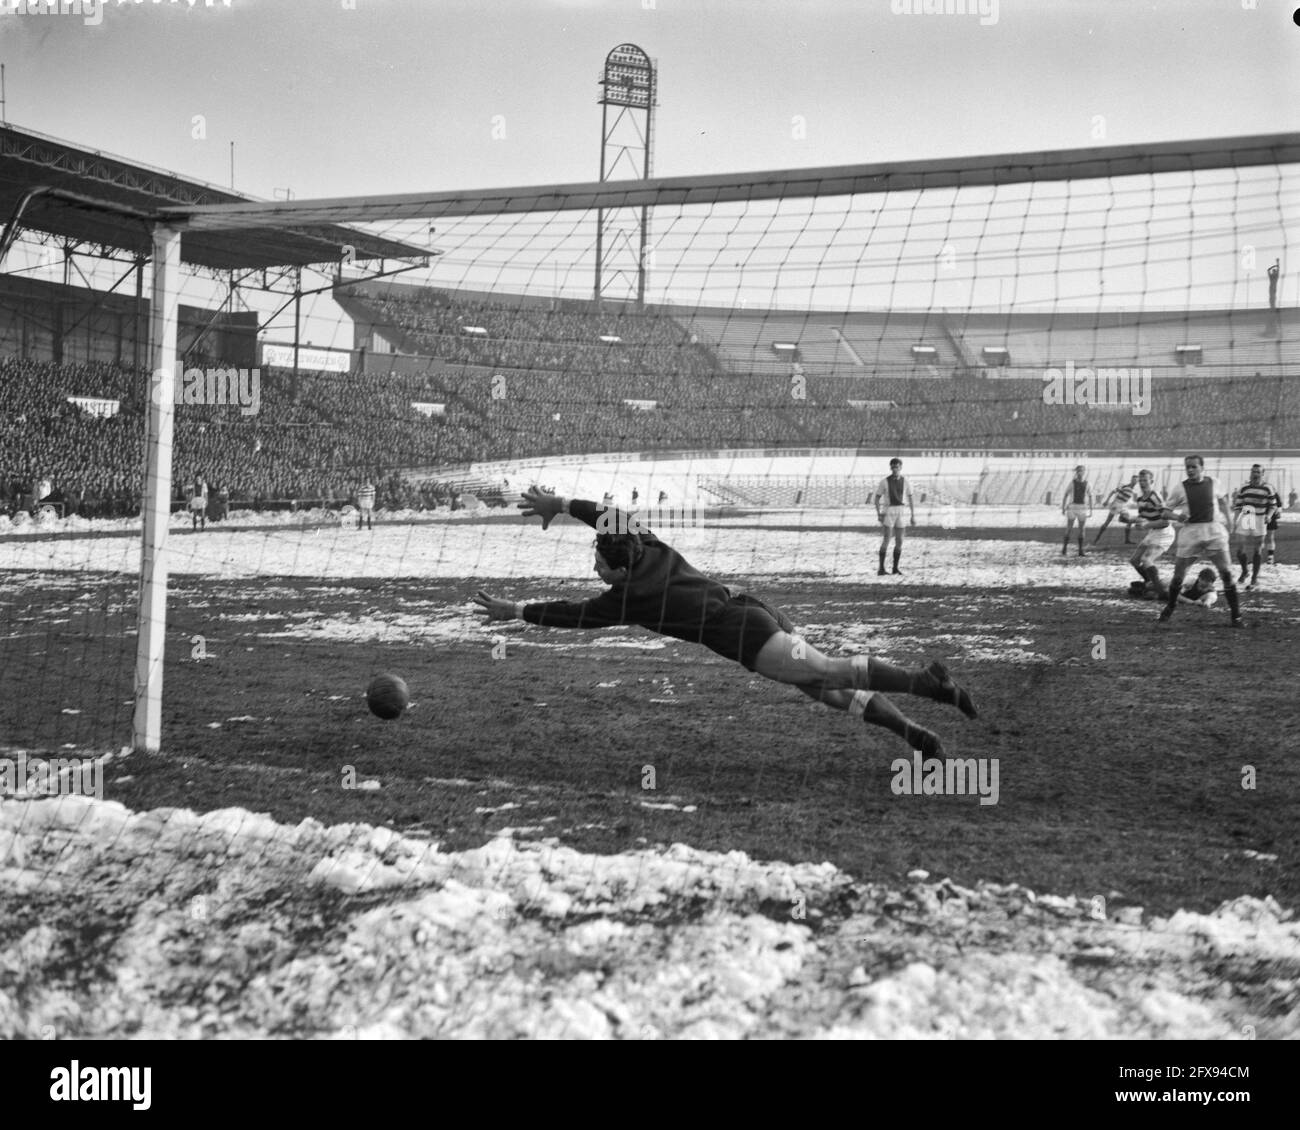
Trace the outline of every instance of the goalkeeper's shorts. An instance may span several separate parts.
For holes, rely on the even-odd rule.
[[[723,657],[739,662],[750,671],[756,670],[757,656],[769,639],[780,632],[794,633],[795,627],[785,614],[769,606],[761,600],[747,594],[739,594],[732,597],[724,609],[701,625],[697,641]]]

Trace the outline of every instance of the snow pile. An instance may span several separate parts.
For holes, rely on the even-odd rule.
[[[1182,913],[1146,923],[1133,907],[1111,922],[1077,901],[989,883],[972,889],[918,879],[904,891],[857,883],[831,865],[769,863],[677,845],[614,855],[586,855],[553,842],[519,843],[503,837],[463,853],[366,825],[283,824],[242,810],[131,812],[118,803],[71,797],[0,805],[0,1031],[0,1038],[282,1036],[371,1037],[1015,1037],[1299,1037],[1300,923],[1270,900],[1239,899],[1210,915]]]

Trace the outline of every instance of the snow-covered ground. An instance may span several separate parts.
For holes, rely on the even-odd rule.
[[[593,581],[590,527],[562,518],[542,533],[539,521],[524,525],[508,520],[509,511],[483,511],[480,516],[442,511],[431,515],[383,514],[373,530],[358,530],[320,512],[241,515],[194,534],[186,516],[174,518],[168,540],[170,573],[224,578],[289,577],[333,579],[403,577],[486,580],[534,578]],[[1121,588],[1133,578],[1129,567],[1113,555],[1097,552],[1083,559],[1060,556],[1062,519],[1053,507],[919,509],[918,527],[904,549],[904,587],[967,586],[980,590],[1037,585]],[[750,515],[693,520],[684,525],[658,524],[654,509],[646,511],[647,524],[698,567],[718,577],[792,577],[874,582],[880,533],[873,516],[863,510],[767,511]],[[0,569],[42,573],[77,572],[139,574],[140,541],[134,536],[102,537],[102,532],[139,533],[139,519],[94,523],[75,518],[23,527],[0,541]],[[1265,574],[1270,591],[1300,590],[1300,567],[1286,563]],[[999,527],[1041,531],[1041,538],[1021,541],[997,540],[986,533]],[[1122,546],[1122,528],[1112,523],[1098,549]],[[1097,524],[1092,525],[1086,539],[1089,550]]]
[[[921,875],[905,890],[889,890],[822,864],[766,863],[674,845],[601,856],[578,853],[553,840],[516,842],[506,834],[473,851],[455,853],[378,828],[305,823],[291,828],[242,810],[129,812],[119,804],[74,798],[0,801],[0,891],[64,908],[0,948],[0,1038],[79,1035],[572,1036],[643,1038],[694,1036],[1299,1038],[1300,921],[1268,899],[1241,898],[1208,916],[1181,912],[1164,920],[984,882],[968,890]],[[575,523],[523,524],[443,514],[386,516],[372,532],[343,527],[323,514],[246,515],[194,535],[179,515],[169,541],[171,574],[219,586],[222,580],[373,577],[460,578],[526,599],[522,577],[593,585],[590,530]],[[950,532],[907,542],[901,588],[921,602],[932,585],[968,586],[983,599],[1011,599],[987,590],[1028,585],[1121,589],[1131,572],[1118,555],[1060,558],[1058,513],[1044,509],[921,511],[920,523]],[[874,582],[877,533],[862,511],[815,511],[728,518],[660,532],[701,568],[726,579],[798,578]],[[97,536],[107,527],[138,532],[139,521],[88,525],[74,519],[0,539],[0,564],[12,584],[67,584],[79,575],[136,574],[138,538]],[[267,629],[272,634],[320,638],[465,637],[484,631],[467,609],[430,608],[346,621],[307,616]],[[104,907],[129,921],[88,988],[76,969],[78,909]],[[1276,962],[1279,972],[1266,993],[1226,993],[1224,968]],[[957,641],[1006,662],[1032,658],[1031,641],[1009,635]],[[808,929],[850,884],[867,896],[856,916],[815,932]],[[1300,591],[1300,567],[1286,564],[1265,573],[1269,591]],[[341,911],[330,894],[387,891],[389,901]],[[980,526],[1040,528],[1041,538],[1011,542],[980,535]],[[335,929],[305,929],[323,905],[341,916]],[[874,953],[910,953],[903,967],[876,967]],[[843,644],[870,646],[872,626]]]
[[[860,883],[828,864],[759,863],[738,852],[717,855],[683,845],[588,856],[551,841],[517,843],[506,832],[474,851],[453,852],[369,826],[282,825],[242,810],[130,812],[118,803],[64,798],[0,803],[0,883],[13,896],[78,907],[79,914],[50,915],[0,950],[0,1038],[134,1035],[170,1038],[226,1036],[634,1038],[720,1037],[1300,1039],[1296,981],[1275,980],[1257,994],[1223,992],[1225,970],[1275,963],[1280,977],[1293,977],[1300,954],[1300,922],[1270,899],[1241,898],[1209,915],[1183,913],[1157,919],[1132,906],[1108,916],[1103,902],[1039,895],[1018,886],[981,883],[971,890],[915,872],[904,890]],[[89,986],[75,959],[83,917],[106,914],[123,927]],[[826,909],[854,885],[863,897],[853,917],[829,921]],[[380,893],[386,900],[341,905],[336,896]],[[880,953],[909,954],[906,964],[880,964]]]

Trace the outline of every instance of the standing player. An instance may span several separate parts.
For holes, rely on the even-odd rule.
[[[203,477],[196,473],[190,488],[189,508],[192,520],[192,531],[206,528],[206,516],[208,501],[208,487]]]
[[[1271,514],[1265,525],[1265,535],[1263,547],[1268,565],[1272,566],[1276,565],[1276,532],[1279,525],[1282,508],[1282,500],[1280,494],[1274,491]]]
[[[890,460],[890,474],[882,479],[872,498],[878,517],[883,529],[883,536],[879,551],[879,562],[878,575],[886,575],[885,560],[892,532],[894,539],[892,574],[901,575],[899,565],[904,537],[904,498],[911,515],[911,526],[915,527],[914,501],[910,487],[902,473],[902,460],[896,457]],[[888,499],[887,504],[882,510],[881,499]]]
[[[1247,583],[1248,566],[1251,570],[1248,590],[1256,588],[1261,564],[1261,551],[1267,523],[1272,516],[1273,502],[1276,492],[1272,486],[1264,481],[1262,465],[1256,464],[1251,467],[1249,481],[1234,493],[1233,508],[1236,515],[1234,527],[1237,543],[1237,559],[1241,567],[1238,584]]]
[[[1062,511],[1068,520],[1061,552],[1062,557],[1067,555],[1071,533],[1074,523],[1078,522],[1078,556],[1085,557],[1084,540],[1085,522],[1093,511],[1093,496],[1085,476],[1085,468],[1081,465],[1075,468],[1074,479],[1067,484],[1062,501]]]
[[[1175,542],[1175,531],[1169,519],[1163,515],[1164,503],[1154,486],[1154,475],[1148,470],[1142,470],[1136,478],[1138,485],[1138,516],[1134,523],[1141,530],[1147,531],[1131,560],[1132,565],[1159,600],[1168,600],[1168,593],[1160,584],[1156,562]],[[1121,520],[1128,526],[1129,520],[1122,516]]]
[[[1130,524],[1123,521],[1123,515],[1134,495],[1140,477],[1134,474],[1128,483],[1122,483],[1110,493],[1105,502],[1108,513],[1092,544],[1097,545],[1108,526],[1118,515],[1125,526],[1124,544],[1130,544]]]
[[[724,585],[700,573],[631,515],[584,500],[568,500],[533,487],[524,492],[519,506],[525,516],[541,516],[544,531],[559,514],[567,514],[596,529],[594,570],[609,589],[590,600],[516,603],[479,592],[474,599],[491,622],[519,619],[544,627],[593,629],[633,624],[661,634],[699,644],[771,680],[794,686],[805,694],[866,723],[888,729],[928,756],[942,756],[940,738],[903,715],[881,691],[913,694],[957,707],[971,719],[978,715],[968,693],[953,681],[941,662],[910,671],[873,657],[829,658],[803,640],[785,615],[748,594],[733,595]]]
[[[1172,490],[1163,512],[1164,516],[1176,521],[1184,514],[1186,523],[1177,535],[1175,572],[1169,587],[1166,605],[1159,615],[1160,622],[1170,621],[1176,608],[1187,569],[1200,557],[1208,558],[1218,571],[1231,614],[1231,627],[1241,628],[1243,623],[1240,611],[1238,590],[1234,582],[1228,548],[1228,530],[1231,524],[1227,494],[1212,477],[1204,475],[1204,459],[1198,455],[1185,458],[1186,479]]]
[[[357,492],[358,518],[357,527],[359,531],[364,524],[367,529],[373,529],[372,517],[376,498],[376,489],[371,481],[366,480],[359,488]]]

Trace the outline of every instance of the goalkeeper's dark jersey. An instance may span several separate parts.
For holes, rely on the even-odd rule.
[[[599,628],[623,625],[636,625],[677,638],[699,643],[703,626],[726,611],[733,597],[729,589],[696,570],[684,557],[624,513],[586,500],[571,500],[569,515],[596,529],[624,530],[635,529],[640,535],[644,553],[631,570],[628,580],[589,600],[577,602],[559,601],[525,604],[522,619],[540,626],[560,628]]]

